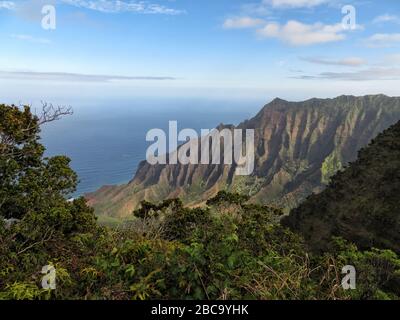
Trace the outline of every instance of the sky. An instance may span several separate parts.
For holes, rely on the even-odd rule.
[[[278,96],[285,99],[298,100],[314,97],[332,97],[343,94],[361,95],[382,93],[394,96],[400,95],[400,2],[396,0],[209,0],[151,0],[147,1],[83,0],[10,0],[0,2],[0,98],[6,102],[28,103],[35,100],[48,100],[67,103],[73,100],[110,99],[135,99],[141,97],[167,98],[195,97],[228,99],[269,99]]]

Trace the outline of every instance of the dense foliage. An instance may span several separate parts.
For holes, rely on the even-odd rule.
[[[59,225],[50,225],[40,218],[44,225],[30,219],[14,225],[9,229],[1,227],[0,297],[6,299],[165,299],[374,299],[399,298],[400,260],[392,251],[371,250],[364,252],[358,251],[355,246],[334,238],[335,250],[318,256],[309,255],[304,248],[301,238],[276,223],[276,210],[260,206],[221,202],[209,207],[192,209],[184,208],[178,200],[167,202],[159,206],[137,212],[140,217],[116,229],[96,227],[72,231],[58,227],[66,223],[72,223],[79,215],[72,216]],[[52,291],[41,289],[40,283],[42,266],[49,263],[55,265],[57,272],[57,289]],[[357,290],[344,291],[341,286],[341,267],[348,264],[355,265],[357,272]],[[74,203],[75,212],[85,211],[85,206],[81,199]],[[44,228],[52,232],[43,237]]]
[[[284,223],[303,235],[312,249],[317,250],[326,250],[329,246],[329,240],[333,236],[340,236],[357,244],[359,248],[366,249],[371,247],[388,248],[400,254],[400,203],[399,199],[400,185],[400,121],[380,134],[366,147],[360,150],[358,159],[350,164],[342,171],[333,176],[329,185],[323,192],[311,196],[298,207],[291,212],[290,216],[284,219]]]
[[[392,251],[371,249],[361,252],[353,245],[341,239],[332,239],[331,251],[318,255],[308,254],[301,238],[278,223],[282,213],[278,209],[247,203],[248,197],[222,192],[202,207],[186,208],[179,199],[166,200],[160,204],[142,203],[141,208],[134,212],[134,218],[116,228],[99,226],[92,211],[82,198],[67,202],[64,196],[75,187],[76,177],[70,168],[66,157],[43,158],[43,147],[38,143],[39,124],[28,108],[22,109],[2,105],[0,109],[1,156],[0,251],[0,299],[244,299],[399,299],[400,258]],[[345,291],[341,285],[341,268],[348,264],[354,265],[357,271],[357,289]],[[43,289],[41,285],[43,265],[53,265],[56,269],[56,290]]]

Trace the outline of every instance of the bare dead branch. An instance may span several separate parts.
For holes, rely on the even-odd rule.
[[[39,125],[50,122],[54,121],[59,120],[62,116],[71,115],[73,114],[73,110],[71,106],[54,106],[53,104],[42,101],[41,100],[42,106],[41,113],[39,117],[38,115],[39,121]]]

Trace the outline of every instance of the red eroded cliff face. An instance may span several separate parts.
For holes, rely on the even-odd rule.
[[[135,176],[128,184],[119,186],[108,186],[86,196],[90,205],[94,207],[98,214],[120,217],[129,216],[142,200],[157,202],[167,198],[179,197],[188,205],[195,206],[201,204],[221,190],[228,190],[250,195],[251,201],[278,206],[289,209],[297,205],[313,192],[320,192],[329,181],[330,177],[349,162],[356,158],[358,150],[367,144],[382,131],[400,119],[400,98],[393,98],[382,95],[360,97],[342,96],[332,99],[312,99],[302,102],[292,102],[276,99],[264,106],[256,116],[239,124],[238,129],[255,129],[255,165],[253,173],[247,176],[235,175],[236,165],[180,165],[151,165],[144,161],[140,164]],[[226,127],[233,130],[233,126],[220,126],[219,129]]]

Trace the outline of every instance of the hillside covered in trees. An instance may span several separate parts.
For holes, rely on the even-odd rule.
[[[400,254],[400,203],[399,199],[400,189],[400,122],[381,133],[368,147],[362,149],[359,153],[358,159],[342,171],[333,176],[329,185],[322,193],[311,196],[297,208],[293,210],[289,216],[284,219],[284,224],[303,235],[312,249],[317,250],[326,249],[331,236],[341,236],[355,243],[361,248],[377,247],[382,248],[389,248]]]
[[[22,108],[0,104],[0,299],[400,299],[400,259],[396,253],[385,248],[398,249],[388,241],[398,226],[398,215],[390,215],[388,210],[399,208],[393,197],[398,187],[398,134],[399,124],[384,133],[368,148],[361,153],[357,172],[350,168],[334,177],[327,191],[331,196],[327,201],[324,193],[319,201],[332,204],[335,184],[343,177],[347,177],[346,183],[355,188],[359,185],[358,179],[366,179],[374,173],[369,191],[365,190],[365,198],[357,200],[357,193],[336,196],[344,213],[346,208],[368,208],[374,208],[372,218],[381,216],[384,229],[378,234],[360,217],[352,222],[352,228],[371,233],[376,241],[362,244],[361,250],[343,238],[329,237],[335,233],[326,233],[327,249],[319,252],[309,252],[310,242],[316,238],[306,236],[307,243],[297,234],[280,224],[282,210],[247,202],[250,197],[221,191],[200,208],[186,208],[179,199],[166,200],[158,204],[142,202],[140,208],[134,211],[132,219],[115,229],[98,225],[92,209],[87,206],[83,198],[72,201],[65,200],[65,196],[76,187],[77,177],[69,166],[69,159],[65,157],[43,158],[44,149],[39,140],[41,119],[32,114],[28,107]],[[355,290],[344,290],[341,285],[341,268],[346,265],[354,265],[357,271],[357,286]],[[56,290],[45,289],[41,287],[42,269],[46,265],[53,265],[56,270]],[[319,196],[314,196],[295,212],[295,216],[310,206],[309,202]],[[56,119],[58,112],[51,114],[43,120]],[[373,171],[369,168],[369,162],[379,162]],[[307,212],[325,213],[313,206]],[[380,244],[381,249],[374,249],[368,245]],[[378,197],[387,198],[387,206]],[[388,235],[379,241],[378,235]],[[378,181],[386,183],[378,187]],[[382,171],[385,178],[380,180]]]

